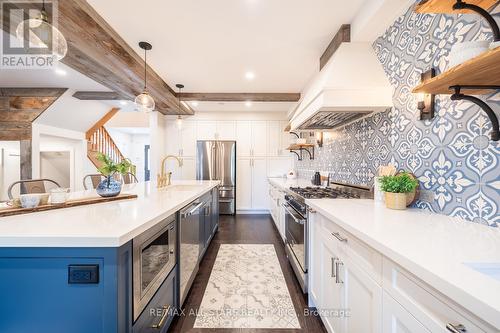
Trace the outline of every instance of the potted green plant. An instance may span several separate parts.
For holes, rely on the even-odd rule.
[[[402,172],[394,176],[385,176],[381,177],[379,181],[381,186],[381,190],[385,193],[385,200],[387,208],[393,209],[402,210],[406,209],[407,205],[407,194],[415,191],[418,185],[418,180],[416,179],[410,174],[406,172]]]
[[[114,176],[117,173],[124,175],[130,170],[131,164],[127,159],[122,160],[120,163],[116,163],[108,156],[104,154],[100,153],[97,156],[97,160],[101,162],[102,166],[98,168],[98,171],[106,178],[100,182],[96,189],[96,191],[100,196],[105,197],[113,197],[118,195],[121,191],[121,182],[115,179]]]

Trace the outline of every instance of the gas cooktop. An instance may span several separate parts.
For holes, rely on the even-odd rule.
[[[300,197],[306,199],[321,199],[325,198],[329,199],[338,198],[350,199],[361,198],[373,198],[372,193],[369,188],[367,188],[360,186],[351,185],[334,183],[331,187],[290,187],[289,190],[296,194]]]

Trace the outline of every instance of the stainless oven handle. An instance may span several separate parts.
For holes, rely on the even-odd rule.
[[[293,208],[289,205],[284,203],[283,205],[282,205],[285,209],[295,221],[297,223],[302,225],[304,224],[306,220],[293,211],[292,210]]]
[[[202,202],[200,202],[193,208],[187,212],[185,212],[181,213],[181,217],[184,218],[185,218],[194,214],[204,203]]]

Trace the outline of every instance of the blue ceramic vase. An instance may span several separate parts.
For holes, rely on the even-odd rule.
[[[107,176],[105,179],[100,182],[96,189],[97,194],[101,196],[102,197],[114,197],[120,194],[122,185],[119,181],[115,180],[113,176]]]

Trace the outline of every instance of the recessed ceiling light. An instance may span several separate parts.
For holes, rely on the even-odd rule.
[[[193,107],[196,107],[200,104],[196,101],[192,101],[191,104]]]
[[[246,107],[251,107],[252,106],[252,102],[250,101],[246,101],[245,104]]]
[[[127,101],[123,100],[119,102],[121,103],[120,104],[124,106],[128,104]]]
[[[249,71],[245,73],[245,78],[248,80],[253,80],[255,77],[255,73],[254,73],[250,71]]]
[[[68,74],[67,73],[64,69],[58,68],[56,70],[55,68],[55,73],[60,76],[64,76]]]

